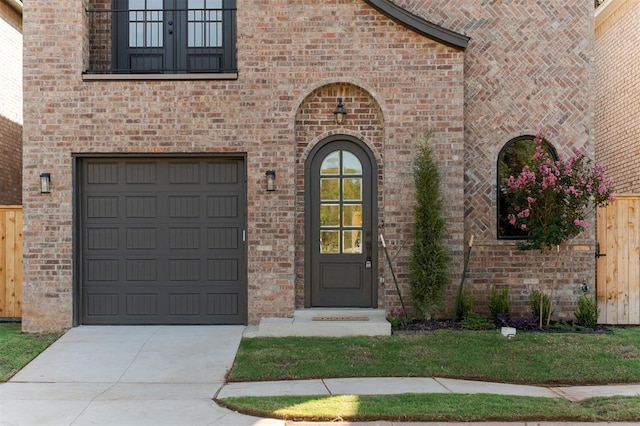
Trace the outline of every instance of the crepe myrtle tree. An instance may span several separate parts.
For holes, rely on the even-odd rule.
[[[551,134],[543,130],[537,134],[534,140],[535,151],[528,165],[524,166],[518,175],[508,177],[505,184],[509,208],[508,219],[510,224],[526,232],[528,238],[517,243],[520,250],[540,249],[544,259],[552,251],[556,251],[556,262],[549,300],[553,298],[557,273],[557,267],[560,256],[560,247],[568,240],[584,231],[587,227],[587,215],[597,207],[604,206],[615,201],[612,195],[612,181],[605,177],[603,165],[587,158],[582,150],[575,150],[574,155],[568,157],[559,152],[557,161],[553,158],[546,147]],[[540,328],[542,328],[543,314],[544,280],[540,280]],[[549,325],[551,309],[545,323]]]

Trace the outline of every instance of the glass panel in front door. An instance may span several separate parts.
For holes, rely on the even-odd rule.
[[[330,153],[323,159],[320,169],[320,254],[362,254],[362,249],[363,203],[362,205],[363,169],[360,160],[351,152],[344,150],[337,150]]]

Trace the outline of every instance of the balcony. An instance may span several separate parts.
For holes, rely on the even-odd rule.
[[[115,7],[120,4],[139,7],[123,9],[88,9],[86,14],[88,22],[88,56],[87,67],[83,74],[84,80],[126,79],[237,79],[236,48],[236,15],[235,0],[176,0],[167,2],[148,0],[142,1],[115,2]],[[181,6],[168,9],[167,4]]]

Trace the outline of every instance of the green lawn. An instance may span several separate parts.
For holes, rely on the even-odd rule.
[[[497,331],[439,331],[418,335],[377,337],[329,338],[255,338],[242,340],[233,368],[228,375],[228,381],[249,381],[349,377],[440,377],[523,384],[549,385],[554,384],[572,385],[640,382],[640,327],[634,328],[614,328],[611,334],[533,333],[520,332],[514,339],[506,339]]]
[[[261,417],[278,418],[291,420],[344,421],[372,421],[376,420],[399,421],[490,421],[502,422],[513,421],[558,421],[581,422],[607,421],[628,422],[640,420],[640,397],[630,397],[595,398],[573,403],[559,398],[543,398],[491,395],[429,394],[402,394],[396,395],[357,396],[353,395],[252,397],[228,398],[217,402],[233,410]]]
[[[628,328],[613,328],[610,334],[592,334],[519,332],[514,339],[506,339],[497,331],[437,331],[426,334],[380,337],[320,338],[256,338],[242,340],[233,368],[228,375],[228,381],[250,381],[350,377],[440,377],[535,385],[586,385],[620,383],[640,383],[640,327]],[[266,417],[307,420],[334,420],[363,421],[369,420],[412,421],[636,421],[640,420],[640,397],[595,398],[574,403],[558,398],[544,398],[485,395],[435,394],[405,394],[381,396],[336,395],[332,396],[288,396],[227,398],[217,402],[240,412]]]
[[[60,334],[50,334],[42,335],[21,333],[21,324],[17,323],[0,323],[0,382],[5,382],[58,338]]]

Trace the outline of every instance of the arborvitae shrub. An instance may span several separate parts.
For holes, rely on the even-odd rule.
[[[414,178],[416,194],[416,201],[414,209],[414,240],[411,248],[409,268],[410,272],[409,284],[413,305],[418,314],[425,318],[433,317],[442,305],[446,286],[449,278],[448,273],[449,253],[444,243],[446,221],[443,216],[443,208],[438,167],[432,156],[431,150],[429,146],[430,135],[426,134],[418,143],[416,155],[414,162]]]

